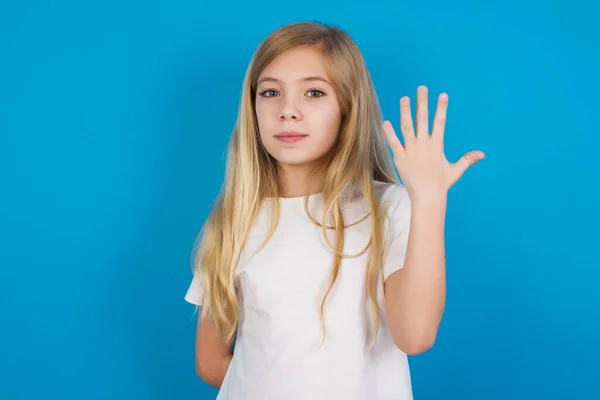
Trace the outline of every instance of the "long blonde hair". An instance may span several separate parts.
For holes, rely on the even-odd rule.
[[[279,212],[277,170],[275,161],[264,148],[260,140],[255,109],[255,98],[258,78],[265,67],[280,54],[300,46],[310,46],[320,50],[339,101],[342,118],[337,140],[326,158],[322,196],[325,211],[321,222],[311,218],[321,228],[326,240],[333,252],[332,274],[320,304],[321,325],[325,333],[323,312],[327,297],[337,278],[343,254],[344,224],[342,213],[342,194],[349,185],[357,184],[368,202],[370,216],[380,216],[381,212],[374,188],[374,180],[390,183],[397,182],[395,171],[381,127],[381,112],[371,78],[359,49],[346,32],[339,28],[314,22],[300,22],[278,28],[264,40],[253,55],[244,79],[238,115],[229,143],[225,180],[211,212],[196,240],[194,250],[201,243],[193,260],[195,271],[201,279],[204,289],[201,318],[208,318],[216,327],[223,340],[230,341],[235,334],[240,312],[235,273],[247,236],[265,200],[271,201],[273,216],[267,242],[278,224]],[[382,223],[380,217],[372,217],[371,239],[363,252],[370,246],[366,281],[368,297],[373,317],[374,333],[373,340],[377,336],[379,317],[376,294],[384,250]],[[330,243],[326,230],[334,230],[335,244]]]

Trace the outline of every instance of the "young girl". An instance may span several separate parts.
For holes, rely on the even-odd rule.
[[[231,138],[225,184],[201,233],[193,278],[185,298],[202,309],[197,328],[196,355],[197,373],[209,384],[220,389],[218,399],[270,400],[363,400],[412,399],[412,391],[407,356],[422,353],[433,345],[445,304],[444,224],[447,192],[471,164],[483,158],[482,152],[470,152],[453,165],[444,157],[443,138],[448,96],[440,94],[431,134],[428,130],[427,88],[418,88],[416,122],[413,127],[408,96],[400,100],[402,144],[388,121],[383,122],[373,84],[358,47],[342,29],[315,23],[295,23],[277,29],[259,46],[250,63],[243,86],[239,116]],[[396,179],[395,166],[403,184]]]

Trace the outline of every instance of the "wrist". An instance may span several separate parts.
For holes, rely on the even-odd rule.
[[[430,211],[441,210],[445,211],[447,203],[447,195],[436,195],[438,196],[419,197],[411,198],[411,206],[413,211],[422,209]]]

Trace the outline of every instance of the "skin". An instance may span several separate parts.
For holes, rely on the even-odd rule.
[[[316,166],[336,141],[341,121],[341,113],[337,97],[325,69],[322,57],[317,51],[309,47],[303,47],[294,49],[280,55],[265,68],[258,80],[256,100],[256,111],[261,140],[266,149],[277,161],[281,193],[281,197],[297,197],[320,191],[322,186],[318,179],[308,181],[307,174],[310,168]],[[304,139],[295,143],[285,143],[274,137],[283,131],[294,131],[309,135]]]
[[[220,388],[233,355],[233,342],[227,343],[219,338],[217,330],[209,321],[199,318],[196,333],[196,372],[204,382],[216,388]]]
[[[481,151],[470,151],[453,164],[448,161],[444,154],[444,132],[449,96],[445,93],[440,94],[431,134],[428,125],[428,88],[420,85],[417,92],[416,130],[410,111],[410,99],[405,96],[400,99],[401,129],[404,143],[400,143],[389,120],[383,123],[383,129],[394,156],[394,163],[411,199],[411,222],[404,268],[392,273],[385,282],[386,311],[391,332],[398,348],[411,355],[420,354],[433,346],[445,306],[446,292],[446,275],[444,241],[444,228],[448,190],[459,180],[469,167],[486,157]]]

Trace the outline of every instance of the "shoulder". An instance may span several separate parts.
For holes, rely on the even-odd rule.
[[[410,199],[406,188],[401,183],[395,182],[387,183],[389,182],[374,181],[374,186],[380,205],[390,211],[394,211],[398,207],[402,205],[410,205]]]
[[[387,215],[387,219],[392,219],[392,223],[396,224],[398,223],[402,224],[406,223],[407,217],[410,217],[411,205],[408,192],[404,186],[398,182],[386,182],[373,180],[372,183],[375,194],[375,201],[378,203],[380,216]],[[364,216],[365,212],[370,212],[371,206],[361,186],[354,193],[354,201],[347,203],[349,207],[343,207],[352,219],[357,216]]]
[[[407,234],[411,219],[411,201],[407,190],[401,183],[393,182],[394,183],[375,182],[376,190],[380,199],[380,212],[385,214],[388,225],[392,232],[393,237],[397,238]]]

